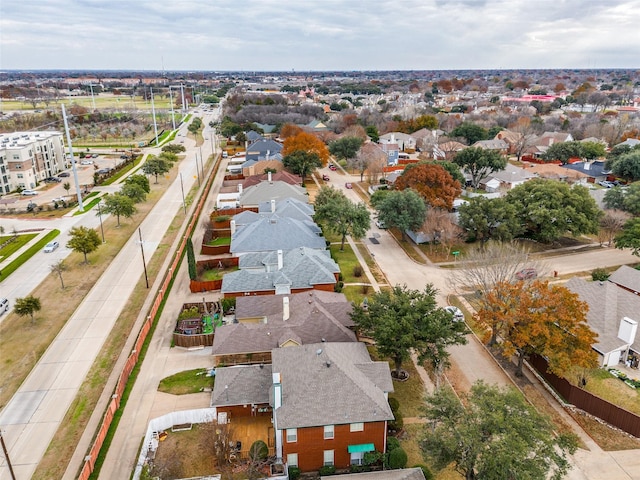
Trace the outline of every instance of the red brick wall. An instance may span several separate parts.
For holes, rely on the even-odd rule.
[[[364,430],[360,432],[350,432],[350,425],[334,425],[334,439],[324,440],[324,427],[314,427],[297,429],[297,443],[286,443],[286,431],[283,431],[283,459],[285,462],[288,454],[297,452],[299,467],[303,472],[317,471],[324,464],[324,450],[334,450],[334,464],[337,469],[345,469],[350,467],[350,456],[347,446],[368,443],[373,443],[376,451],[383,452],[386,429],[386,422],[374,422],[364,424]]]

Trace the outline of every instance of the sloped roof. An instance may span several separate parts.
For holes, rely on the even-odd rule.
[[[292,218],[283,217],[277,214],[272,214],[267,216],[263,215],[258,219],[241,227],[232,235],[230,249],[231,253],[238,254],[253,252],[263,252],[281,250],[290,250],[301,247],[308,247],[314,249],[326,249],[325,238],[319,235],[320,229],[313,221],[303,221]]]
[[[493,139],[491,140],[481,140],[474,143],[472,147],[485,149],[486,150],[505,150],[508,148],[508,144],[504,140],[498,139]]]
[[[588,178],[588,175],[578,171],[563,168],[559,165],[548,163],[544,163],[540,164],[531,164],[527,166],[527,171],[528,171],[540,177],[544,178],[566,180],[578,181],[582,179]]]
[[[276,141],[272,139],[266,139],[262,137],[256,140],[247,148],[246,152],[246,156],[249,157],[250,155],[261,154],[265,154],[269,151],[271,155],[278,153],[283,149],[283,145]]]
[[[271,174],[271,181],[274,182],[278,181],[287,183],[287,184],[300,186],[302,183],[302,178],[299,176],[283,170]],[[267,174],[262,174],[258,175],[253,175],[248,177],[242,182],[243,188],[247,188],[265,181],[268,181],[269,175]]]
[[[498,132],[494,138],[494,139],[498,140],[502,140],[509,144],[514,144],[520,141],[522,137],[522,134],[518,132],[514,132],[509,130],[503,130]]]
[[[626,344],[617,337],[620,321],[625,316],[637,321],[640,321],[640,297],[619,287],[610,281],[600,282],[589,282],[577,277],[570,280],[564,285],[570,290],[579,295],[580,299],[588,304],[587,321],[592,330],[598,333],[598,339],[594,347],[598,352],[604,354],[622,347]],[[636,351],[640,351],[640,338],[637,338],[632,347]]]
[[[268,214],[275,213],[282,217],[293,218],[303,221],[309,221],[314,214],[314,208],[311,204],[302,202],[295,198],[284,198],[275,202],[275,212],[271,212],[272,206],[271,201],[266,201],[259,204],[258,208],[259,214]]]
[[[632,292],[640,292],[640,271],[625,265],[624,265],[610,275],[609,281],[614,283]]]
[[[497,172],[493,172],[489,177],[494,178],[504,183],[512,183],[523,182],[535,177],[535,175],[527,169],[515,166],[507,162],[506,168],[502,170]]]
[[[251,130],[246,133],[246,137],[249,142],[254,142],[257,140],[265,138],[257,132],[253,130]]]
[[[341,480],[425,480],[424,472],[419,468],[414,468],[398,469],[348,474],[344,474],[340,476]],[[334,480],[324,476],[320,476],[321,480]]]
[[[265,404],[269,403],[269,392],[272,381],[272,370],[271,365],[242,365],[220,368],[216,368],[216,373],[214,387],[211,400],[211,406],[223,406],[257,404]]]
[[[298,185],[292,185],[282,181],[263,181],[258,184],[245,188],[242,193],[239,200],[241,206],[257,206],[262,202],[273,199],[278,200],[285,198],[294,198],[305,203],[309,203],[309,198],[305,189]]]
[[[335,276],[340,270],[338,265],[331,258],[328,251],[305,248],[299,248],[283,253],[283,269],[269,271],[257,269],[249,270],[245,263],[242,269],[224,275],[221,287],[221,293],[256,292],[274,291],[276,285],[289,285],[291,289],[308,289],[318,285],[330,285],[336,283]],[[273,261],[272,252],[268,252],[262,262]],[[240,260],[241,264],[245,255],[241,255]],[[253,255],[254,260],[257,255]],[[255,267],[260,267],[256,263]]]
[[[563,168],[580,172],[594,178],[599,177],[605,175],[605,161],[593,161],[591,162],[579,162],[571,164],[562,165]]]
[[[274,413],[278,428],[298,428],[334,424],[343,424],[392,420],[393,416],[384,392],[393,391],[388,363],[387,362],[372,362],[364,344],[359,342],[347,343],[336,343],[326,342],[272,350],[272,371],[280,374],[282,389],[282,406],[276,409]],[[379,368],[380,379],[376,385],[368,375],[372,368]],[[380,386],[383,382],[389,390],[383,390]],[[374,363],[380,367],[372,367]]]
[[[239,296],[236,301],[236,317],[240,322],[217,327],[212,350],[213,355],[228,355],[233,354],[266,352],[279,347],[285,340],[292,339],[301,344],[321,342],[323,338],[326,342],[356,342],[356,335],[347,327],[354,326],[349,314],[352,310],[352,306],[341,293],[312,290],[308,292],[286,295]],[[283,321],[283,301],[285,297],[289,298],[289,319]],[[242,323],[244,318],[264,318],[265,323]]]
[[[620,143],[619,143],[615,146],[628,145],[632,147],[633,147],[637,145],[640,145],[640,140],[638,139],[633,138],[629,138],[624,141]]]

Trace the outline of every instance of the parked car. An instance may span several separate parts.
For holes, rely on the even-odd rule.
[[[67,200],[63,197],[57,197],[52,199],[52,202],[58,202],[56,203],[64,202]]]
[[[9,309],[9,302],[7,298],[0,298],[0,314],[7,312]]]
[[[386,226],[384,222],[378,219],[376,219],[375,224],[378,228],[382,229],[386,229]]]
[[[323,174],[322,176],[322,180],[325,181],[330,181],[330,177],[326,174]]]
[[[47,177],[49,178],[45,178],[44,181],[46,183],[60,183],[61,181],[61,179],[56,177]]]
[[[69,177],[70,175],[70,173],[68,172],[63,172],[59,174],[58,173],[58,177]]]
[[[345,182],[345,188],[350,189],[352,189],[353,188],[351,183],[347,182],[346,184]]]
[[[91,160],[87,160],[85,159],[80,162],[81,165],[92,165],[93,163],[93,161]]]
[[[34,190],[28,189],[26,189],[21,192],[21,195],[26,196],[33,196],[38,195],[38,192]]]
[[[59,242],[55,241],[53,241],[48,243],[47,243],[44,248],[44,253],[51,253],[56,250],[59,246]]]
[[[98,153],[94,153],[93,155],[92,153],[92,158],[98,158],[99,154]]]
[[[535,268],[525,268],[516,273],[516,279],[519,280],[533,279],[537,277],[537,272]]]
[[[615,186],[614,183],[605,180],[603,181],[598,182],[600,186],[607,188],[611,188]]]
[[[330,170],[335,171],[337,170],[337,167],[333,164],[329,164],[328,167]]]
[[[458,307],[449,305],[449,306],[444,307],[445,310],[453,316],[453,320],[457,322],[464,321],[464,315],[463,313]]]

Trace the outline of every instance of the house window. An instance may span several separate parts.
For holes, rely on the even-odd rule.
[[[350,426],[350,432],[357,432],[364,431],[364,423],[360,422],[361,423],[351,423]]]
[[[287,454],[287,463],[289,467],[298,467],[298,455],[297,453]]]
[[[362,465],[363,461],[364,453],[366,452],[354,452],[350,454],[350,464],[353,465]]]
[[[324,439],[333,439],[334,437],[334,425],[328,425],[324,426]]]
[[[297,429],[293,428],[294,429],[286,429],[286,441],[289,443],[293,443],[297,442]]]
[[[24,175],[20,173],[16,175],[18,179],[20,179],[24,178]]]
[[[324,453],[324,458],[323,465],[326,466],[333,466],[334,464],[334,450],[325,450]]]

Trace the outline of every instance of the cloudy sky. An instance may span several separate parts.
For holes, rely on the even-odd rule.
[[[0,69],[15,69],[198,70],[359,70],[561,68],[640,68],[640,8],[637,0],[219,0],[0,0]]]

